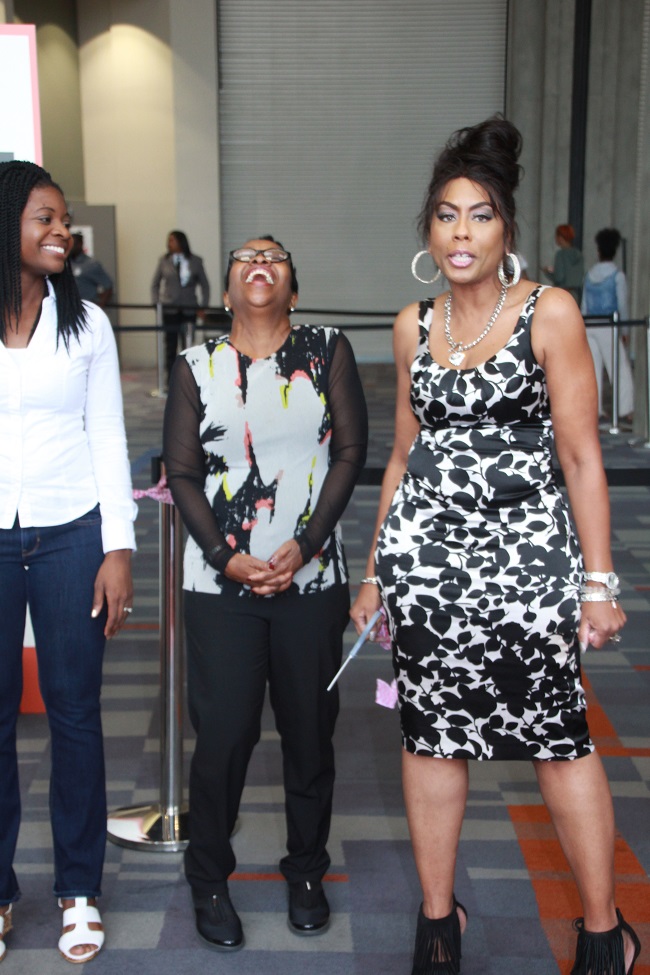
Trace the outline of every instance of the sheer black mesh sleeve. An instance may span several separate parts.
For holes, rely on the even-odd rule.
[[[202,412],[199,390],[191,370],[184,357],[179,357],[173,366],[165,412],[163,436],[163,453],[168,484],[186,527],[201,549],[210,565],[223,572],[229,560],[235,553],[227,543],[204,491],[205,479],[205,454],[201,443],[199,428]],[[304,529],[297,538],[304,563],[308,562],[321,548],[343,514],[366,458],[368,427],[367,412],[364,394],[351,346],[346,337],[339,333],[330,364],[327,395],[332,422],[330,449],[330,465],[314,510]]]
[[[186,527],[202,550],[209,564],[219,571],[223,572],[229,560],[235,553],[227,543],[204,491],[206,471],[204,450],[201,443],[199,426],[202,412],[199,390],[191,370],[184,357],[180,356],[175,361],[171,374],[163,428],[163,454],[168,485]]]
[[[368,432],[368,417],[364,393],[351,345],[343,334],[339,333],[329,370],[328,399],[332,422],[332,433],[330,445],[330,466],[322,486],[316,506],[304,530],[297,538],[305,564],[318,552],[341,518],[366,459]]]

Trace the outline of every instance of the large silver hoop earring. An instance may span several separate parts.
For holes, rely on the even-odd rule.
[[[440,268],[436,268],[436,272],[432,279],[427,280],[420,277],[417,273],[416,268],[418,261],[422,255],[430,253],[426,250],[421,250],[414,257],[411,264],[411,270],[414,277],[423,284],[431,284],[437,281],[441,274]],[[436,267],[435,263],[433,267]]]
[[[504,260],[499,263],[497,271],[499,280],[504,287],[509,288],[519,283],[521,276],[521,266],[520,261],[515,252],[506,253]]]

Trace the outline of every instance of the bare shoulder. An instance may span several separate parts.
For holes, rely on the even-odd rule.
[[[538,360],[543,363],[548,354],[565,350],[570,346],[580,346],[587,341],[584,323],[579,307],[571,294],[561,288],[547,287],[539,295],[535,309],[531,331],[531,339],[534,351]]]
[[[535,311],[535,319],[550,328],[562,326],[566,326],[567,322],[575,322],[583,324],[580,310],[573,296],[567,291],[561,288],[553,287],[544,287],[538,298]]]
[[[393,329],[393,345],[396,365],[410,365],[415,355],[417,347],[419,331],[419,302],[413,302],[402,309],[395,318]]]
[[[395,319],[394,326],[395,331],[403,330],[413,326],[417,327],[419,315],[420,302],[412,302],[401,310],[397,315]]]

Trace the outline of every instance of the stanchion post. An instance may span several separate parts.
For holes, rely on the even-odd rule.
[[[612,390],[612,424],[609,430],[609,434],[619,434],[619,372],[620,358],[619,335],[620,332],[618,312],[613,312],[612,317],[613,324],[611,330],[612,368],[611,372]]]
[[[165,354],[163,308],[162,302],[156,303],[156,353],[157,375],[157,388],[150,393],[154,397],[166,397]]]
[[[187,806],[182,802],[183,781],[183,688],[184,684],[182,598],[182,521],[175,505],[163,503],[159,505],[160,561],[159,570],[160,592],[160,665],[161,677],[160,700],[160,802],[152,805],[125,807],[116,810],[108,815],[108,838],[116,844],[127,848],[163,852],[176,852],[185,849],[188,843]]]
[[[644,445],[645,449],[650,449],[650,314],[646,321],[646,377],[645,400],[645,416],[646,432],[645,430],[646,439]]]
[[[165,594],[161,602],[160,620],[161,628],[161,721],[160,738],[162,835],[164,841],[176,843],[184,839],[181,835],[183,750],[182,727],[184,674],[183,654],[182,593],[182,520],[175,505],[162,504],[161,508],[160,531],[161,536],[160,551],[161,593]]]

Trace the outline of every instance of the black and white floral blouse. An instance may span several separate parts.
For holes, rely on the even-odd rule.
[[[344,335],[334,328],[294,326],[283,345],[268,358],[253,359],[239,352],[225,335],[185,351],[174,366],[165,415],[164,454],[168,483],[189,532],[184,559],[184,589],[215,594],[223,591],[225,566],[237,551],[266,561],[283,542],[295,537],[300,547],[304,563],[292,581],[301,593],[317,592],[348,579],[338,523],[365,461],[367,438],[367,415],[364,396],[352,349]]]

